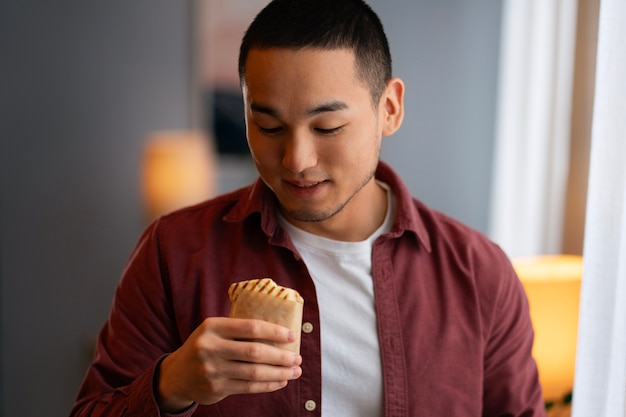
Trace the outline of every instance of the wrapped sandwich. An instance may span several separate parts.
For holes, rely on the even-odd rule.
[[[301,335],[301,330],[304,299],[298,292],[292,289],[277,285],[271,278],[263,278],[244,281],[231,284],[228,291],[231,304],[229,317],[238,318],[248,318],[264,320],[290,328],[297,336],[294,342],[286,344],[274,344],[299,354]]]

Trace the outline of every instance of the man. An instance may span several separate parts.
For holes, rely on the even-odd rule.
[[[544,414],[536,366],[531,356],[533,335],[524,292],[505,255],[485,237],[413,199],[398,176],[379,159],[381,140],[399,129],[403,118],[403,82],[391,76],[391,57],[381,23],[372,10],[359,0],[274,0],[254,19],[242,42],[239,65],[249,147],[261,177],[254,185],[160,218],[141,237],[119,284],[110,316],[101,333],[96,356],[80,390],[72,416],[147,416],[151,415],[238,416],[540,416]],[[229,311],[228,287],[233,282],[271,276],[278,284],[296,289],[305,298],[300,355],[263,342],[291,342],[297,336],[287,329],[264,321],[225,318]]]

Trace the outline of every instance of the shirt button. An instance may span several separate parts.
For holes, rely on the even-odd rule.
[[[305,322],[304,324],[303,322],[302,329],[303,333],[308,334],[310,334],[313,330],[314,329],[313,324],[309,322]]]
[[[304,405],[304,406],[307,411],[311,412],[315,410],[317,406],[316,402],[312,400],[307,400]]]
[[[301,259],[299,255],[298,254],[294,252],[293,255],[294,259],[299,262]]]

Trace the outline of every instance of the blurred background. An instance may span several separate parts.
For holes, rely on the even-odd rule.
[[[252,180],[256,176],[249,157],[219,144],[216,138],[228,129],[228,110],[238,106],[220,91],[236,73],[234,62],[229,74],[229,52],[217,49],[242,36],[238,24],[246,22],[265,2],[243,2],[232,25],[219,12],[222,2],[151,0],[93,2],[32,0],[7,0],[0,3],[0,268],[1,310],[0,415],[61,417],[68,413],[92,353],[94,340],[107,315],[117,282],[129,253],[152,215],[147,215],[143,177],[147,139],[159,132],[205,130],[214,159],[212,193],[228,191]],[[370,0],[386,27],[394,60],[394,73],[406,81],[406,118],[400,132],[384,141],[383,158],[400,172],[417,198],[487,234],[489,221],[503,2],[491,0]],[[215,27],[224,40],[216,45],[205,37]],[[225,123],[216,134],[217,118]],[[233,0],[229,12],[238,10]]]

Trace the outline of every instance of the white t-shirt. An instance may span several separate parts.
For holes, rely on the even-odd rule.
[[[279,220],[295,244],[314,281],[319,305],[321,329],[322,369],[322,415],[349,417],[383,417],[383,384],[373,285],[371,274],[372,246],[377,237],[390,230],[395,212],[395,198],[386,184],[381,184],[387,191],[388,208],[384,222],[367,240],[359,242],[336,241],[308,233],[294,226],[279,215]]]

